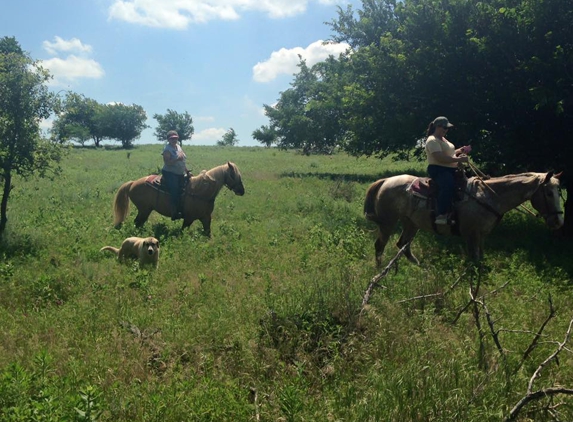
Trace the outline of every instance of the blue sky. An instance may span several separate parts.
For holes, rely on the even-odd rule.
[[[338,55],[347,45],[324,45],[321,41],[330,39],[333,35],[330,26],[323,24],[337,18],[337,5],[346,8],[347,2],[352,1],[356,9],[361,5],[354,0],[56,0],[1,0],[2,12],[0,16],[0,37],[13,36],[33,59],[41,60],[54,77],[51,86],[52,91],[71,90],[102,103],[140,104],[147,112],[149,129],[145,130],[136,144],[160,142],[152,135],[156,124],[153,114],[165,114],[169,108],[180,113],[187,112],[193,117],[195,133],[190,144],[201,145],[214,145],[230,127],[234,129],[240,141],[239,146],[261,145],[251,138],[252,131],[269,122],[263,112],[263,104],[274,104],[293,79],[299,54],[311,65],[331,54]]]

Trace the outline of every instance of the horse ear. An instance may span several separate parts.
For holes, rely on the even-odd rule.
[[[558,178],[556,179],[560,179],[561,175],[562,177],[563,172],[559,172],[559,173],[553,175],[553,177]]]
[[[233,172],[234,174],[234,167],[233,163],[232,163],[229,161],[227,161],[228,167],[232,174]]]
[[[553,171],[551,171],[547,173],[544,180],[542,184],[546,184],[550,182],[550,181],[553,176]]]

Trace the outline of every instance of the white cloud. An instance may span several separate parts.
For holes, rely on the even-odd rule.
[[[211,142],[215,142],[221,139],[222,137],[227,131],[226,129],[218,128],[208,128],[194,134],[191,141]]]
[[[99,63],[92,59],[78,57],[74,55],[71,55],[64,59],[58,58],[47,59],[42,62],[43,67],[47,68],[54,77],[54,78],[50,85],[63,85],[77,81],[78,79],[85,78],[99,79],[104,76],[105,72]]]
[[[109,9],[109,19],[115,19],[145,26],[158,27],[182,30],[192,23],[202,23],[212,20],[235,20],[240,18],[240,12],[253,11],[259,11],[273,18],[282,18],[296,15],[304,12],[310,0],[180,0],[115,0]],[[339,0],[317,0],[323,4],[331,4]]]
[[[297,72],[300,60],[299,56],[306,60],[307,65],[311,66],[326,59],[330,55],[336,56],[348,49],[349,45],[345,43],[324,43],[321,39],[304,48],[298,47],[290,49],[283,48],[278,51],[272,52],[270,58],[263,62],[257,63],[253,68],[253,80],[263,83],[272,81],[280,75],[285,74],[291,75]]]
[[[53,86],[64,86],[73,83],[82,78],[101,79],[105,74],[103,67],[97,62],[89,57],[92,53],[92,47],[88,44],[83,44],[78,38],[73,38],[69,40],[65,40],[58,36],[54,36],[54,42],[44,41],[43,48],[51,55],[58,56],[62,53],[67,54],[66,58],[54,57],[43,61],[42,65],[47,69],[54,78],[49,84]]]
[[[92,51],[92,47],[89,45],[84,45],[78,38],[73,38],[67,41],[58,36],[54,36],[55,42],[43,41],[43,47],[48,53],[52,55],[56,55],[60,52],[71,53],[77,53],[81,54],[85,53],[90,54]]]
[[[193,119],[194,121],[211,122],[212,122],[216,119],[212,116],[198,116]]]

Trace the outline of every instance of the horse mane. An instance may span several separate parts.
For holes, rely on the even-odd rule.
[[[495,190],[500,192],[506,189],[510,190],[514,189],[516,184],[523,185],[531,185],[536,188],[544,181],[545,174],[543,173],[526,172],[528,173],[515,174],[511,174],[492,178],[484,181],[486,184]]]
[[[202,170],[199,175],[191,177],[189,181],[189,190],[192,195],[209,197],[213,195],[216,191],[217,187],[217,180],[210,175],[206,170]]]
[[[220,165],[209,170],[202,170],[198,176],[191,177],[189,184],[190,193],[195,196],[209,197],[212,198],[216,196],[224,183],[225,175],[229,168],[240,178],[240,173],[237,166],[229,160],[227,163]]]

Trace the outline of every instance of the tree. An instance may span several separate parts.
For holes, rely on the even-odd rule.
[[[105,106],[94,100],[73,92],[68,92],[64,101],[58,117],[54,122],[52,128],[52,134],[54,138],[60,141],[74,141],[84,145],[88,139],[92,138],[96,147],[100,146],[102,141],[109,136],[105,133],[109,126],[106,122]]]
[[[172,110],[168,109],[165,115],[156,114],[152,117],[157,120],[158,124],[155,130],[154,134],[159,141],[165,141],[167,137],[167,132],[171,130],[177,131],[179,136],[179,142],[181,145],[184,140],[191,139],[194,132],[193,121],[188,112],[178,113]]]
[[[383,156],[392,153],[409,153],[423,136],[427,125],[436,115],[447,115],[456,126],[450,139],[473,145],[472,157],[492,176],[523,171],[565,170],[564,176],[569,198],[573,198],[573,145],[565,138],[573,129],[573,3],[560,0],[495,0],[477,3],[471,0],[362,0],[362,10],[339,9],[339,17],[330,24],[337,33],[332,40],[350,44],[353,49],[336,60],[338,64],[322,65],[320,77],[312,78],[319,65],[315,65],[308,71],[303,68],[295,78],[292,88],[282,93],[276,108],[265,106],[271,127],[278,135],[278,145],[303,146],[311,140],[317,145],[325,139],[323,121],[336,122],[337,143],[350,154]],[[573,200],[567,200],[565,234],[573,234]],[[325,119],[330,113],[337,118]]]
[[[105,123],[104,132],[108,138],[112,139],[119,140],[124,148],[132,148],[134,140],[139,138],[143,130],[149,127],[146,123],[147,115],[144,109],[138,105],[126,105],[118,103],[119,104],[109,104],[105,106],[102,119]]]
[[[271,147],[270,146],[277,141],[277,136],[275,132],[268,126],[263,125],[260,129],[255,129],[252,133],[252,137],[259,142],[267,147]]]
[[[295,76],[290,88],[282,93],[275,106],[264,105],[265,113],[270,121],[269,130],[261,129],[260,133],[269,136],[273,134],[277,145],[281,148],[299,148],[306,154],[315,153],[329,153],[342,141],[344,133],[340,121],[343,112],[339,87],[336,79],[330,77],[336,73],[333,69],[340,64],[331,58],[325,62],[310,68],[306,65],[306,61],[301,59],[298,66],[300,70]]]
[[[230,128],[223,136],[221,140],[217,141],[217,145],[220,146],[234,146],[238,144],[239,140],[235,131],[233,128]]]
[[[0,235],[5,231],[9,196],[13,187],[12,183],[14,174],[26,177],[34,176],[43,177],[59,173],[59,165],[64,149],[62,145],[41,138],[40,122],[51,115],[57,103],[55,95],[50,93],[46,84],[51,77],[47,71],[25,53],[13,37],[0,38],[0,169],[2,177],[2,197],[0,205]]]

